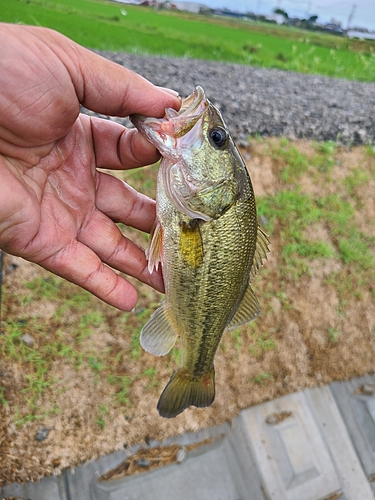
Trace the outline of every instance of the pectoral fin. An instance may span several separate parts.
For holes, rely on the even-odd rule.
[[[162,356],[168,353],[174,345],[178,335],[175,331],[169,319],[167,310],[164,301],[157,310],[152,315],[141,331],[140,342],[144,350],[156,356]]]
[[[155,221],[155,222],[150,234],[150,238],[145,252],[148,263],[148,270],[151,274],[155,268],[156,272],[162,259],[162,228],[159,221]]]
[[[260,314],[260,308],[259,303],[250,285],[249,284],[242,300],[234,316],[227,326],[226,331],[234,329],[251,321]]]

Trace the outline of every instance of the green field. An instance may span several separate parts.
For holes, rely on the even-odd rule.
[[[265,24],[167,11],[94,0],[2,0],[0,7],[0,21],[50,27],[59,31],[86,47],[107,50],[135,53],[197,58],[285,69],[295,71],[363,81],[375,81],[375,41],[355,41],[342,37],[278,26]]]

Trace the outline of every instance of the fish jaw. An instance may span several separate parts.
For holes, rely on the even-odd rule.
[[[164,118],[159,119],[155,118],[146,117],[139,115],[133,115],[129,118],[135,126],[160,153],[163,157],[167,158],[174,163],[178,160],[178,156],[176,154],[176,139],[171,132],[170,127],[169,120]]]
[[[162,118],[156,118],[139,115],[134,115],[130,116],[130,120],[135,126],[160,152],[162,156],[174,163],[178,161],[181,157],[181,152],[190,147],[199,147],[201,140],[202,133],[201,128],[195,127],[207,110],[209,105],[204,93],[202,87],[198,86],[192,94],[182,101],[181,107],[179,111],[169,108],[165,109],[165,116]]]

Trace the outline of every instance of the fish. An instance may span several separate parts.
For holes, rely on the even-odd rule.
[[[167,107],[163,119],[133,115],[129,118],[143,136],[158,149],[162,157],[158,171],[156,201],[156,219],[146,250],[149,271],[153,272],[161,265],[165,288],[165,298],[141,330],[140,342],[144,350],[156,356],[163,356],[170,351],[179,336],[181,344],[181,364],[172,375],[158,401],[157,408],[161,417],[174,418],[190,406],[207,407],[215,400],[215,379],[214,358],[224,331],[232,330],[256,318],[260,313],[260,305],[250,285],[270,250],[268,236],[258,223],[255,197],[249,174],[219,110],[208,100],[202,87],[198,85],[192,94],[183,100],[179,111]]]

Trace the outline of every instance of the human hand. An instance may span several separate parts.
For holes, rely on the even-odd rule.
[[[97,167],[113,169],[128,169],[152,163],[158,159],[158,153],[135,129],[129,130],[114,122],[79,114],[79,105],[103,114],[121,116],[137,113],[161,118],[166,107],[179,108],[180,100],[166,89],[159,89],[140,76],[91,52],[58,33],[47,29],[25,26],[0,24],[1,41],[0,60],[0,248],[11,254],[21,256],[86,289],[108,303],[120,309],[131,310],[137,302],[137,292],[131,284],[111,268],[119,270],[163,291],[163,281],[160,273],[149,274],[143,250],[122,235],[115,222],[120,222],[149,232],[155,219],[155,203],[113,176],[97,171]]]

